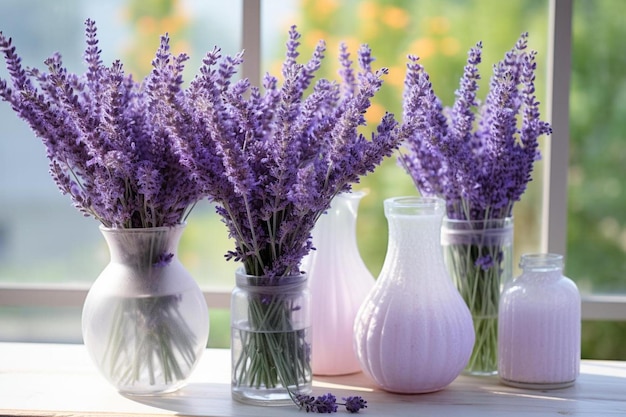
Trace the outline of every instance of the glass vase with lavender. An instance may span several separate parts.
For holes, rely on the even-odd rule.
[[[523,33],[513,48],[495,65],[485,100],[481,104],[477,97],[482,45],[481,41],[470,49],[453,106],[446,109],[435,94],[428,74],[415,56],[409,56],[407,81],[405,85],[404,106],[405,119],[414,125],[414,133],[407,142],[400,161],[414,181],[420,194],[441,197],[446,201],[446,216],[442,228],[442,241],[446,262],[452,277],[473,315],[477,341],[465,372],[476,374],[493,374],[497,372],[497,320],[499,299],[503,282],[511,277],[513,222],[513,207],[525,191],[535,162],[539,159],[538,137],[551,134],[551,126],[541,119],[535,91],[536,52],[528,50],[528,33]]]
[[[186,140],[189,135],[182,76],[186,54],[171,55],[168,35],[162,37],[152,64],[154,70],[141,82],[137,82],[127,73],[119,60],[107,67],[102,61],[95,21],[88,19],[86,23],[85,74],[75,74],[65,68],[61,56],[56,53],[46,60],[44,69],[24,67],[11,39],[0,32],[0,53],[4,56],[9,76],[6,80],[0,76],[0,98],[9,103],[18,116],[26,121],[45,146],[51,175],[61,192],[70,196],[74,205],[81,213],[98,221],[110,249],[111,259],[91,288],[83,307],[82,322],[83,338],[88,351],[103,375],[122,393],[148,395],[174,391],[184,384],[205,350],[209,329],[208,310],[201,290],[177,257],[178,242],[190,211],[198,200],[205,198],[207,183],[196,177],[190,166]]]
[[[222,56],[217,48],[206,55],[199,76],[191,82],[189,91],[194,110],[188,119],[195,135],[190,137],[190,148],[196,151],[192,161],[200,178],[214,178],[216,185],[209,194],[236,247],[227,253],[227,258],[242,263],[232,297],[232,395],[237,401],[261,405],[296,404],[310,411],[336,411],[337,403],[332,395],[316,398],[311,395],[311,347],[306,276],[301,273],[301,261],[311,248],[311,233],[319,217],[328,209],[333,198],[339,193],[349,191],[359,177],[371,171],[386,157],[391,155],[405,137],[405,129],[386,113],[369,139],[360,132],[366,124],[364,116],[375,93],[380,89],[386,69],[373,69],[371,52],[365,44],[358,51],[358,70],[354,68],[347,48],[342,46],[339,53],[341,83],[323,79],[313,80],[325,53],[324,41],[319,42],[310,60],[300,64],[298,48],[300,35],[293,26],[289,33],[286,56],[282,69],[283,83],[268,73],[264,78],[262,88],[251,86],[247,79],[230,81],[243,59],[242,55]],[[345,403],[349,408],[361,403],[353,398]]]

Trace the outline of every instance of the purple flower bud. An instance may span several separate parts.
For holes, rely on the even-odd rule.
[[[167,266],[172,260],[175,254],[171,253],[161,253],[157,258],[153,265],[154,267],[161,268]]]
[[[337,411],[336,397],[330,393],[323,395],[316,398],[312,396],[302,395],[297,395],[295,398],[297,404],[307,412],[322,413],[332,413]]]
[[[356,413],[362,409],[367,408],[367,402],[362,397],[358,396],[351,396],[346,398],[342,398],[345,402],[346,410],[352,413]]]

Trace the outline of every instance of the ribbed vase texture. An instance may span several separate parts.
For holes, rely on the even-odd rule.
[[[362,369],[384,390],[401,393],[423,393],[437,391],[447,386],[456,378],[466,365],[471,353],[474,341],[474,332],[470,312],[451,280],[444,264],[440,238],[441,223],[445,204],[442,200],[430,198],[401,197],[385,200],[385,212],[389,225],[389,240],[387,254],[378,280],[359,311],[355,325],[355,346]]]
[[[356,226],[358,206],[364,192],[340,193],[333,201],[331,207],[318,221],[313,232],[313,244],[315,248],[303,263],[303,269],[307,271],[311,298],[312,340],[312,365],[313,373],[319,375],[338,375],[359,372],[360,367],[353,345],[353,331],[354,321],[359,308],[374,284],[374,278],[365,265],[359,253],[356,237]]]
[[[578,290],[574,282],[562,275],[561,255],[553,254],[523,255],[520,265],[524,272],[505,288],[500,302],[499,339],[499,376],[504,383],[519,387],[543,389],[560,388],[573,385],[579,373],[581,334],[581,302]]]

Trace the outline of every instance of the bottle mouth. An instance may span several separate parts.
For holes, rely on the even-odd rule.
[[[527,254],[522,254],[519,265],[521,269],[527,268],[548,270],[557,269],[562,269],[564,264],[562,255],[554,253],[531,253]]]
[[[427,197],[406,196],[402,197],[396,197],[387,199],[383,202],[386,216],[393,215],[443,215],[445,212],[445,201],[436,197]]]
[[[340,197],[351,200],[359,200],[366,196],[369,192],[368,190],[349,190],[351,191],[343,192],[342,192],[336,195]]]

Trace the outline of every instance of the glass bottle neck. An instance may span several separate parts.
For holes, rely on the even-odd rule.
[[[361,198],[366,194],[363,192],[354,192],[350,193],[342,193],[336,196],[333,200],[330,208],[319,218],[315,227],[312,233],[314,245],[317,251],[332,250],[337,247],[341,247],[343,252],[350,251],[358,251],[356,235],[356,225],[358,208]]]
[[[137,228],[129,229],[100,227],[101,231],[108,245],[111,259],[112,262],[129,265],[137,267],[148,268],[155,266],[164,266],[170,263],[177,255],[178,244],[185,226],[185,224],[173,227]]]
[[[533,254],[526,254],[522,255],[519,266],[523,270],[526,272],[561,272],[563,268],[563,256],[558,254],[548,253],[535,253]]]
[[[242,267],[237,269],[235,273],[236,279],[236,287],[253,292],[271,293],[276,292],[284,293],[292,291],[300,291],[307,287],[307,273],[302,273],[297,275],[293,275],[281,277],[276,277],[256,276],[246,274],[244,268]]]
[[[441,199],[433,197],[398,197],[385,200],[384,205],[385,215],[389,218],[392,216],[424,216],[435,215],[442,218],[445,212],[445,202]]]
[[[435,198],[411,197],[388,198],[385,202],[385,214],[388,220],[389,228],[389,239],[388,252],[394,256],[407,257],[414,260],[418,251],[422,254],[428,253],[434,256],[441,256],[442,252],[441,245],[441,225],[445,208],[445,201]]]

